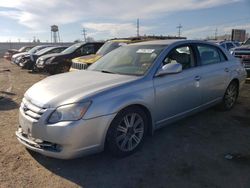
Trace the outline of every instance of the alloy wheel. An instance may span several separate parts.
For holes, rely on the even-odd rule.
[[[116,142],[119,149],[126,152],[134,150],[140,143],[142,140],[144,133],[145,126],[144,123],[143,118],[137,113],[130,113],[132,114],[128,114],[123,117],[116,129],[117,133],[116,138]]]
[[[235,83],[231,83],[233,84],[230,84],[226,91],[225,96],[225,104],[227,107],[228,108],[232,108],[234,104],[236,101],[238,93],[238,89],[236,84]]]

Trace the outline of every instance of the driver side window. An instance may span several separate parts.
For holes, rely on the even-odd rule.
[[[182,68],[183,70],[191,68],[195,66],[194,54],[193,53],[192,49],[188,46],[180,46],[182,47],[178,47],[172,50],[164,60],[163,65],[171,63],[178,63],[182,65]]]

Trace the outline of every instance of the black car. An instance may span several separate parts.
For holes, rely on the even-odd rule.
[[[95,54],[98,50],[104,43],[105,42],[89,42],[85,43],[81,42],[82,43],[78,43],[74,44],[66,49],[60,53],[55,54],[51,54],[43,56],[37,59],[36,64],[37,69],[41,71],[45,71],[49,73],[50,74],[55,74],[69,71],[72,62],[71,61],[72,59],[77,57],[91,54]]]
[[[20,66],[25,69],[33,70],[34,68],[34,66],[38,58],[44,55],[55,53],[59,53],[66,49],[68,47],[64,46],[56,46],[52,47],[48,47],[43,49],[39,51],[34,54],[26,55],[19,64],[19,66]]]

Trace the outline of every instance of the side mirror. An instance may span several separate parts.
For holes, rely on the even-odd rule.
[[[182,65],[179,63],[171,63],[164,65],[161,69],[160,68],[156,74],[156,76],[160,76],[168,74],[173,74],[180,73],[182,70]]]

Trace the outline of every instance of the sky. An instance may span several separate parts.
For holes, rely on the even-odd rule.
[[[136,36],[136,23],[138,17],[140,21],[140,35],[171,35],[178,36],[178,31],[177,27],[180,23],[183,27],[180,34],[190,39],[197,39],[204,38],[208,36],[214,36],[217,28],[217,35],[231,34],[231,28],[240,29],[246,29],[250,34],[250,0],[153,0],[84,0],[10,0],[0,0],[0,42],[13,41],[22,41],[20,42],[32,41],[34,37],[38,38],[42,41],[50,41],[51,37],[50,26],[55,24],[58,25],[61,39],[64,42],[71,42],[78,39],[83,39],[82,30],[85,27],[87,36],[99,40],[104,40],[117,37],[127,37]]]

